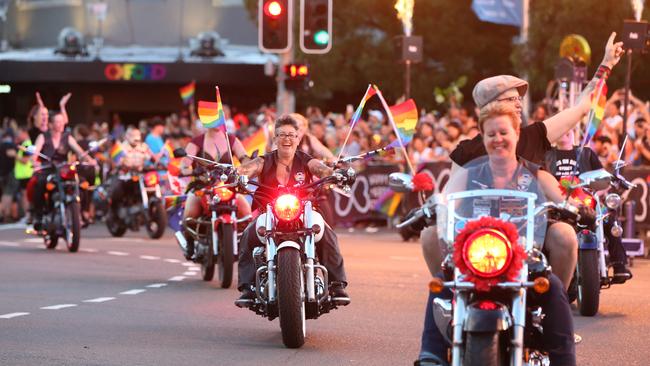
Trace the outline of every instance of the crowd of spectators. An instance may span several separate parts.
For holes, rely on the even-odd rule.
[[[368,109],[350,132],[350,122],[355,107],[349,104],[344,112],[323,112],[319,107],[309,107],[302,111],[306,121],[305,131],[309,137],[303,143],[329,150],[330,154],[319,154],[325,156],[350,156],[382,148],[395,141],[396,136],[383,110]],[[44,119],[36,105],[30,112],[26,122],[19,122],[12,118],[4,117],[0,129],[0,187],[2,191],[0,202],[0,220],[7,222],[17,220],[28,211],[25,188],[32,174],[29,158],[18,146],[29,146],[40,132],[39,125]],[[73,134],[82,147],[87,147],[90,141],[98,141],[105,138],[115,141],[121,140],[128,126],[133,126],[141,130],[142,135],[154,154],[161,154],[164,144],[169,144],[172,149],[185,146],[191,138],[202,132],[203,128],[194,108],[191,104],[188,109],[181,112],[139,121],[122,121],[118,114],[113,114],[108,122],[78,123],[71,127]],[[414,166],[434,162],[448,162],[450,153],[461,140],[474,138],[478,133],[476,110],[473,105],[457,105],[451,104],[444,113],[421,111],[415,134],[407,149],[408,157]],[[625,136],[623,129],[623,92],[617,89],[607,102],[601,128],[590,144],[600,158],[604,166],[610,169],[618,158],[621,144]],[[650,166],[650,102],[643,102],[631,94],[628,108],[627,131],[628,140],[625,145],[625,160],[636,166]],[[244,141],[263,128],[267,141],[271,141],[276,111],[274,105],[264,105],[249,113],[233,112],[224,104],[227,130]],[[528,123],[539,122],[551,116],[544,104],[534,106]],[[404,153],[398,153],[380,157],[382,163],[404,164]],[[110,167],[110,158],[105,154],[103,162]],[[267,144],[267,151],[273,147]]]

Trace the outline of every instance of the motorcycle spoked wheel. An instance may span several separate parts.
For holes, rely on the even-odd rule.
[[[577,268],[577,305],[579,312],[582,316],[593,316],[597,314],[599,307],[600,283],[600,278],[598,266],[599,260],[598,250],[583,250],[579,252]]]
[[[288,348],[299,348],[304,345],[305,341],[306,329],[305,304],[303,298],[303,289],[304,285],[300,255],[300,252],[294,249],[282,249],[277,254],[278,261],[277,266],[277,294],[278,308],[283,344]]]
[[[214,278],[215,270],[215,258],[212,243],[211,235],[208,235],[207,244],[206,242],[207,247],[206,251],[202,257],[201,262],[201,273],[203,281],[210,281]],[[199,248],[195,248],[196,251]]]
[[[465,347],[462,364],[468,366],[500,366],[504,364],[503,356],[501,352],[499,340],[499,332],[466,332],[466,338]]]
[[[229,288],[232,284],[234,261],[235,261],[234,254],[234,243],[235,239],[234,228],[232,224],[220,224],[218,233],[219,247],[220,251],[217,257],[218,277],[221,288]]]
[[[106,218],[106,225],[109,232],[113,237],[122,237],[125,233],[127,229],[126,225],[122,221],[119,217],[115,216],[110,207],[109,206],[108,211]]]
[[[167,217],[162,201],[156,200],[151,200],[149,206],[148,221],[145,226],[148,234],[150,238],[155,239],[161,238],[164,233],[167,223]]]
[[[80,203],[75,201],[70,204],[66,205],[65,231],[66,235],[66,244],[69,252],[77,252],[79,248],[80,242],[81,218],[81,214]]]

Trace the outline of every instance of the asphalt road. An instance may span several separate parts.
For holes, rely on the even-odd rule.
[[[149,240],[144,232],[127,234],[125,238],[111,238],[104,226],[97,225],[83,232],[80,253],[68,253],[63,245],[53,251],[45,250],[39,238],[28,237],[19,229],[0,227],[0,365],[305,365],[410,365],[417,354],[429,278],[417,242],[403,243],[392,233],[340,233],[341,247],[345,258],[352,304],[307,323],[307,340],[305,346],[297,350],[286,349],[282,344],[278,320],[271,322],[233,304],[238,295],[235,289],[220,289],[213,283],[200,281],[198,267],[184,261],[170,233],[160,240]],[[577,347],[579,365],[647,365],[650,354],[645,341],[650,322],[646,309],[650,303],[650,261],[637,260],[633,268],[635,277],[630,283],[604,291],[601,300],[601,313],[593,318],[575,317],[577,331],[584,339]]]

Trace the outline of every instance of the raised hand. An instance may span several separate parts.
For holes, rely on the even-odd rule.
[[[37,104],[40,106],[38,107],[44,108],[45,106],[41,97],[40,93],[37,91],[35,94],[37,102]]]
[[[612,32],[607,42],[603,60],[601,64],[610,68],[611,69],[619,62],[621,57],[624,53],[623,46],[623,42],[613,42],[616,36],[616,32]]]
[[[59,105],[63,108],[67,103],[71,96],[71,93],[66,93],[61,99],[59,103]]]

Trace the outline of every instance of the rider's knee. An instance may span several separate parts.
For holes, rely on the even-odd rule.
[[[555,248],[561,250],[572,251],[577,250],[578,243],[576,234],[574,228],[570,225],[566,223],[562,222],[556,222],[551,225],[548,233],[551,245]]]

